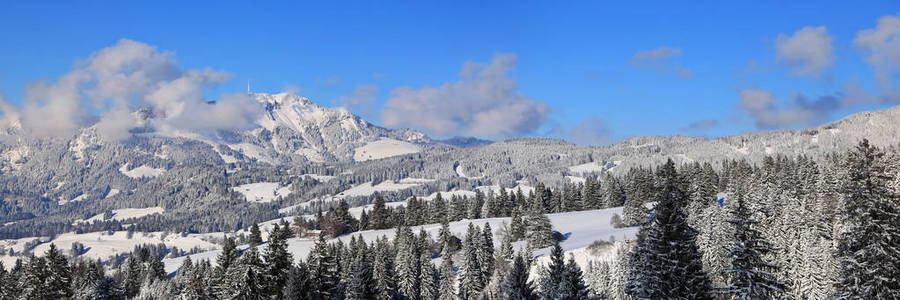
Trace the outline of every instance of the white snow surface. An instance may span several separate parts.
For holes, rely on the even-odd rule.
[[[290,187],[282,186],[277,182],[260,182],[258,183],[244,184],[236,187],[232,187],[233,190],[240,193],[250,202],[255,202],[264,203],[271,202],[281,197],[288,196],[291,192]]]
[[[354,149],[354,160],[360,161],[372,160],[407,154],[416,153],[421,151],[420,147],[412,143],[386,138],[381,138],[380,140],[367,143],[363,146]]]
[[[568,171],[574,174],[579,174],[603,171],[603,166],[598,162],[590,162],[588,163],[582,164],[574,166],[569,166]]]
[[[125,175],[131,178],[154,177],[161,175],[166,171],[165,169],[155,168],[144,165],[131,169],[129,169],[129,164],[127,163],[119,168],[119,171]]]
[[[555,230],[569,237],[560,244],[566,252],[571,252],[588,247],[593,242],[599,240],[632,240],[639,229],[637,227],[621,228],[613,228],[610,224],[610,220],[614,214],[622,214],[622,207],[608,209],[561,213],[547,215],[550,219]],[[494,236],[495,246],[503,240],[499,234],[503,224],[510,222],[510,218],[489,218],[487,219],[465,220],[450,223],[450,228],[455,236],[464,236],[470,222],[481,227],[486,223],[490,223]],[[288,241],[288,250],[292,253],[295,260],[305,260],[315,243],[315,239],[301,238],[293,238]],[[329,241],[342,240],[345,244],[353,237],[361,237],[369,243],[382,236],[392,239],[396,231],[394,228],[384,230],[370,230],[352,233]],[[206,252],[190,255],[192,262],[207,259],[214,264],[216,256],[222,251],[214,250]],[[163,259],[166,272],[170,273],[174,272],[179,268],[185,257]],[[411,227],[416,234],[421,229],[436,237],[440,229],[440,223]],[[539,249],[533,254],[540,256],[545,255],[549,252],[549,248]]]
[[[87,250],[82,256],[86,258],[95,259],[105,259],[116,254],[122,254],[127,253],[133,250],[136,245],[163,243],[169,248],[174,247],[184,250],[189,250],[195,247],[203,249],[215,249],[220,248],[214,244],[201,239],[199,235],[188,235],[184,237],[178,234],[165,234],[161,232],[145,233],[134,233],[131,238],[127,237],[127,231],[117,231],[110,235],[105,232],[97,232],[78,234],[73,232],[61,234],[57,236],[51,241],[39,245],[35,247],[33,252],[37,255],[42,255],[49,248],[50,244],[54,244],[60,249],[65,251],[71,248],[72,243],[78,242],[84,245]]]
[[[165,211],[165,209],[161,207],[151,207],[147,208],[131,208],[117,209],[112,211],[113,215],[111,219],[114,220],[123,221],[127,219],[142,217],[148,215],[157,213],[161,213]],[[93,221],[103,220],[104,214],[100,213],[86,220],[77,220],[76,223],[81,222],[85,222],[89,223]]]

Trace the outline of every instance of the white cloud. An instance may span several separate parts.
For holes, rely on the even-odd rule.
[[[369,110],[376,100],[376,95],[379,89],[377,85],[357,85],[351,95],[339,97],[337,101],[340,105],[352,110],[354,109]]]
[[[443,83],[438,87],[424,87],[419,89],[404,87],[393,90],[382,112],[382,121],[389,126],[411,126],[423,129],[440,136],[458,135],[462,134],[489,137],[503,137],[516,136],[533,132],[545,123],[551,110],[545,103],[532,99],[518,90],[517,81],[507,76],[515,68],[517,57],[513,54],[501,54],[494,57],[490,64],[485,65],[472,62],[465,63],[460,73],[461,81]]]
[[[693,77],[693,72],[686,68],[670,60],[681,55],[682,49],[665,46],[662,46],[651,50],[638,51],[631,59],[631,64],[637,67],[651,70],[667,74],[673,74],[685,78]]]
[[[579,125],[573,128],[569,135],[569,140],[574,143],[582,145],[605,145],[611,143],[613,140],[613,133],[603,120],[597,117],[590,117]]]
[[[900,93],[894,84],[894,80],[900,73],[900,17],[896,16],[884,16],[879,19],[876,28],[872,29],[867,29],[859,31],[854,41],[855,45],[865,53],[867,63],[871,65],[875,71],[876,78],[881,84],[882,92],[886,98],[893,102],[900,101]]]
[[[835,59],[834,50],[832,43],[832,38],[828,33],[826,27],[812,27],[808,26],[797,31],[791,36],[787,36],[783,34],[779,34],[776,41],[776,48],[777,60],[790,68],[795,75],[802,76],[818,75],[831,67]]]
[[[12,118],[18,119],[27,133],[40,137],[49,136],[65,136],[90,122],[94,114],[99,114],[98,130],[107,140],[121,140],[129,137],[128,131],[138,124],[130,112],[137,107],[150,106],[159,117],[151,122],[159,128],[174,128],[190,130],[207,130],[232,128],[244,125],[254,119],[247,112],[252,108],[250,99],[219,101],[223,104],[209,105],[203,95],[204,91],[228,80],[230,76],[225,73],[208,69],[202,70],[182,70],[178,68],[172,53],[159,51],[153,46],[123,38],[114,45],[95,52],[86,60],[77,63],[72,71],[53,82],[45,81],[32,84],[28,89],[21,109],[6,105],[2,108],[8,124]]]
[[[778,105],[776,96],[768,91],[756,88],[741,90],[741,101],[738,106],[740,110],[748,114],[754,121],[756,128],[769,129],[800,125],[810,126],[819,124],[828,118],[829,114],[843,106],[842,98],[831,96],[825,96],[812,101],[802,95],[796,95],[788,105]]]

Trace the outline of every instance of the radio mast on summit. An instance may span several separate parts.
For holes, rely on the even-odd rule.
[[[251,83],[249,79],[247,82],[247,95],[250,95],[251,93]]]

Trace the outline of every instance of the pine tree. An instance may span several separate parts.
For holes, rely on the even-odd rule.
[[[120,269],[121,274],[121,285],[126,296],[129,297],[135,297],[138,293],[142,284],[144,277],[141,271],[141,264],[137,256],[131,254]]]
[[[548,217],[536,209],[532,209],[524,220],[526,230],[525,232],[525,236],[529,244],[535,248],[540,248],[548,246],[552,244],[554,240],[552,233],[552,224]]]
[[[464,300],[473,299],[477,299],[482,290],[486,284],[486,280],[484,276],[483,270],[480,265],[480,260],[478,254],[478,250],[481,245],[480,240],[481,234],[472,223],[469,223],[465,241],[463,247],[463,262],[461,270],[459,292],[459,298]]]
[[[420,269],[421,265],[420,261],[421,255],[419,246],[417,244],[417,239],[408,226],[399,229],[395,240],[397,251],[395,261],[395,273],[397,292],[399,295],[407,299],[418,299],[420,292]]]
[[[456,273],[454,269],[452,256],[449,252],[449,248],[445,247],[442,253],[441,269],[440,269],[439,300],[453,300],[457,299],[456,290]]]
[[[570,257],[565,267],[564,279],[560,288],[561,291],[564,291],[564,297],[558,298],[556,299],[568,299],[572,300],[579,299],[588,299],[589,295],[589,290],[584,280],[583,273],[578,265],[575,263],[574,258]]]
[[[295,300],[308,299],[313,299],[313,290],[311,274],[307,265],[303,263],[299,263],[290,269],[288,279],[283,288],[282,293],[283,299]]]
[[[728,278],[729,285],[721,290],[722,294],[730,295],[730,298],[746,300],[753,299],[778,299],[785,289],[785,285],[774,277],[774,273],[778,267],[764,260],[766,256],[773,252],[772,245],[762,237],[762,234],[754,227],[758,223],[751,218],[751,214],[744,202],[743,196],[739,194],[735,197],[736,205],[731,214],[732,219],[727,221],[735,226],[734,233],[735,245],[728,255],[731,259],[731,268],[722,271]]]
[[[882,152],[869,144],[867,140],[863,140],[855,150],[850,153],[847,159],[848,178],[843,188],[844,200],[844,212],[846,231],[839,239],[838,254],[841,258],[840,269],[840,281],[836,284],[837,296],[842,299],[900,299],[900,209],[898,209],[897,196],[888,188],[888,184],[892,179],[886,171]]]
[[[19,292],[18,295],[18,299],[52,299],[49,294],[44,283],[44,279],[47,275],[47,271],[46,262],[43,258],[31,256],[23,267],[16,288]]]
[[[387,300],[393,298],[395,294],[395,287],[392,256],[389,248],[390,246],[387,240],[384,238],[375,243],[374,251],[374,256],[372,264],[372,273],[374,288],[373,294],[375,299]]]
[[[263,263],[256,248],[251,248],[245,252],[234,266],[230,268],[226,276],[226,288],[218,291],[217,295],[219,299],[267,299],[265,287],[263,282],[265,279],[261,276],[264,271]]]
[[[521,255],[517,255],[513,261],[512,267],[509,274],[504,279],[501,285],[502,286],[501,290],[502,292],[501,299],[508,300],[530,300],[535,299],[532,288],[528,280],[529,274],[529,268],[525,261]]]
[[[49,248],[44,254],[44,259],[46,262],[46,271],[44,281],[45,293],[49,298],[64,299],[72,295],[71,286],[72,278],[68,261],[60,251],[56,248],[55,244],[51,243]]]
[[[314,247],[311,251],[307,260],[310,271],[311,284],[313,292],[313,299],[319,300],[330,299],[338,285],[339,277],[338,263],[335,257],[325,241],[323,236],[320,235]]]
[[[653,222],[642,227],[632,259],[633,271],[629,276],[629,290],[632,295],[640,299],[711,299],[709,292],[710,282],[703,269],[702,258],[695,243],[697,232],[688,225],[683,209],[686,199],[681,180],[675,169],[674,163],[670,159],[659,171],[658,178],[660,183],[658,188],[656,214]]]
[[[438,272],[430,261],[430,257],[423,253],[420,259],[420,294],[419,299],[424,300],[436,300],[439,296],[439,277]]]
[[[522,218],[520,210],[517,208],[513,210],[510,225],[510,229],[509,234],[512,241],[517,241],[525,238],[526,226]]]
[[[374,292],[372,274],[372,270],[368,263],[364,250],[356,252],[349,268],[350,277],[346,285],[345,299],[352,300],[365,299],[369,299]]]
[[[389,228],[389,223],[386,209],[385,204],[385,199],[380,194],[376,196],[373,207],[370,217],[370,229],[385,229]]]
[[[280,298],[280,294],[283,287],[289,276],[288,272],[293,264],[293,256],[287,249],[287,244],[286,240],[289,235],[290,228],[285,225],[283,227],[276,224],[270,234],[270,238],[263,257],[265,261],[266,268],[264,276],[267,294],[273,297]]]
[[[481,244],[478,251],[479,263],[482,269],[483,275],[486,278],[490,278],[494,272],[495,264],[494,252],[493,233],[489,223],[485,223],[482,231],[482,235],[480,240]]]
[[[216,266],[213,272],[213,278],[216,283],[213,288],[215,293],[219,293],[219,291],[227,288],[226,285],[225,278],[232,266],[236,264],[240,254],[238,251],[233,238],[225,237],[225,241],[222,247],[222,251],[216,259]],[[128,290],[127,286],[125,290]]]
[[[251,247],[254,247],[263,243],[263,241],[260,229],[257,224],[255,224],[255,223],[251,225],[250,230],[250,234],[249,241],[248,241]]]

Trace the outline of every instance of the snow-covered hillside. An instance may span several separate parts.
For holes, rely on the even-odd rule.
[[[257,183],[246,184],[231,188],[240,193],[245,197],[247,201],[264,203],[273,201],[279,198],[289,195],[291,191],[289,187],[285,187],[276,182],[261,182]]]
[[[419,146],[411,143],[387,138],[383,138],[377,141],[370,142],[365,145],[354,150],[354,160],[359,161],[378,159],[406,154],[417,153],[421,150]]]
[[[614,214],[622,214],[622,207],[605,209],[552,214],[548,214],[555,230],[568,237],[561,245],[565,251],[570,252],[585,248],[591,245],[594,241],[625,240],[633,239],[639,228],[634,227],[624,228],[615,228],[609,223]],[[489,218],[487,219],[464,220],[450,223],[450,228],[454,235],[461,237],[465,235],[469,223],[482,226],[486,223],[490,224],[495,236],[493,240],[497,246],[502,240],[500,235],[502,226],[510,222],[510,218]],[[306,238],[293,238],[288,241],[288,248],[296,260],[305,259],[314,245],[315,240]],[[391,229],[385,230],[368,230],[345,235],[331,241],[342,240],[345,244],[353,237],[360,237],[370,242],[382,236],[392,239],[397,230]],[[439,234],[440,224],[430,224],[412,227],[413,232],[424,230],[435,238]],[[190,255],[191,259],[195,261],[207,259],[214,263],[216,257],[221,251],[216,250]],[[166,272],[175,272],[186,257],[179,257],[164,260]],[[549,248],[536,250],[534,254],[538,256],[548,254]],[[520,242],[519,249],[523,246]]]

